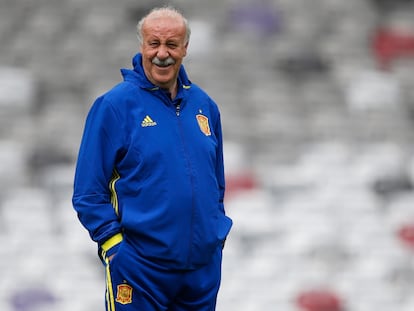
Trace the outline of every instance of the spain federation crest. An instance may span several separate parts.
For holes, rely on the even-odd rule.
[[[124,284],[122,284],[117,286],[117,291],[116,302],[123,304],[127,304],[132,303],[132,288],[130,285]]]
[[[210,136],[211,134],[210,128],[209,125],[208,119],[206,116],[199,114],[197,116],[196,114],[197,121],[201,131],[207,136]]]

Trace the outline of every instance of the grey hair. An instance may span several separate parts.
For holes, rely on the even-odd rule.
[[[141,18],[136,27],[137,33],[137,37],[140,44],[141,46],[143,43],[143,38],[142,29],[146,18],[154,13],[157,14],[165,14],[166,16],[175,17],[180,17],[182,20],[186,28],[185,43],[186,44],[189,42],[191,31],[188,21],[183,15],[182,13],[175,8],[171,6],[163,6],[165,7],[161,7],[153,8],[148,14]]]

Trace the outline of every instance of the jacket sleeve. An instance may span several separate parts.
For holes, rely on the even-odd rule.
[[[123,140],[122,136],[123,131],[120,130],[121,123],[117,114],[110,102],[103,97],[101,97],[96,100],[87,116],[76,165],[72,202],[81,223],[89,232],[91,239],[98,243],[99,248],[108,255],[113,252],[117,245],[122,239],[122,231],[118,216],[111,202],[111,194],[109,186],[115,169],[115,163],[122,149]]]

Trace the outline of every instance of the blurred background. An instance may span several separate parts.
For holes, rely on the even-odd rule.
[[[214,98],[221,108],[224,132],[227,184],[226,207],[235,224],[224,251],[222,288],[218,300],[217,311],[249,311],[266,310],[299,311],[408,311],[414,310],[414,80],[414,1],[406,0],[178,0],[170,2],[183,11],[192,26],[189,54],[184,61],[191,80],[201,86]],[[71,205],[74,166],[86,114],[94,99],[121,79],[119,68],[130,68],[131,59],[138,50],[135,28],[137,22],[152,6],[163,5],[165,1],[109,0],[0,0],[0,278],[0,310],[5,311],[87,311],[104,309],[104,270],[97,257],[96,247],[78,221]]]

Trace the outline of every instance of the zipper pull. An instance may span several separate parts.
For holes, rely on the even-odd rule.
[[[176,106],[176,115],[179,116],[180,114],[180,104],[179,102]]]

